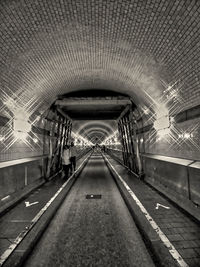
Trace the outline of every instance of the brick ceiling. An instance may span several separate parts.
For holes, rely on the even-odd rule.
[[[45,110],[60,95],[79,90],[97,88],[118,91],[129,95],[137,105],[148,106],[157,103],[166,103],[172,113],[200,104],[200,1],[190,0],[128,0],[14,0],[1,0],[0,5],[0,74],[1,114],[5,109],[6,101],[9,97],[20,106],[32,104],[32,112],[36,110]]]

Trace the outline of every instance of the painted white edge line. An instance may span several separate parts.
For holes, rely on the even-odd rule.
[[[106,160],[110,166],[117,175],[120,180],[131,196],[139,207],[142,212],[145,216],[147,220],[148,220],[152,227],[156,232],[159,236],[161,240],[168,249],[169,252],[178,264],[182,267],[188,267],[188,264],[186,263],[178,252],[169,240],[165,234],[164,234],[156,223],[145,208],[134,193],[123,179],[115,169],[105,155]]]
[[[32,228],[43,214],[63,189],[69,182],[80,168],[81,168],[91,155],[91,153],[81,164],[78,168],[73,174],[60,188],[55,194],[46,204],[37,214],[32,220],[29,226],[23,231],[19,234],[13,242],[8,248],[0,257],[0,265],[1,267],[10,255],[15,249]]]

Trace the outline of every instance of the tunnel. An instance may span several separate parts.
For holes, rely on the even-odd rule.
[[[0,266],[186,266],[200,266],[200,76],[200,1],[195,0],[21,0],[0,0],[0,7]],[[64,151],[71,153],[74,143],[76,166],[70,161],[67,175],[63,166]]]

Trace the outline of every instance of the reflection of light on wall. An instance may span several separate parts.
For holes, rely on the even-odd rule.
[[[74,140],[74,144],[78,146],[93,146],[94,144],[90,141],[78,134],[74,132],[73,131],[71,135]]]
[[[121,145],[121,141],[120,143],[118,139],[119,133],[118,131],[115,131],[113,134],[108,136],[100,145],[112,146],[116,146]],[[124,138],[123,136],[122,138]]]
[[[184,99],[182,98],[180,93],[178,92],[181,90],[181,86],[182,86],[180,81],[171,82],[170,84],[166,83],[164,80],[160,80],[162,85],[166,88],[165,89],[163,92],[162,99],[161,101],[167,105],[169,109],[170,114],[175,114],[179,112],[181,108],[181,104],[185,103],[184,102]]]
[[[33,138],[33,140],[36,144],[37,143],[40,141],[36,138]]]
[[[147,107],[143,107],[142,110],[145,115],[149,114],[150,112],[150,111]]]

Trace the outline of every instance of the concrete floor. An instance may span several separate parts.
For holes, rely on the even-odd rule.
[[[101,156],[96,155],[92,157],[63,203],[50,225],[28,259],[24,266],[28,267],[39,266],[119,266],[146,266],[150,267],[154,265],[129,212],[104,162]],[[102,194],[102,199],[86,199],[86,194]]]

